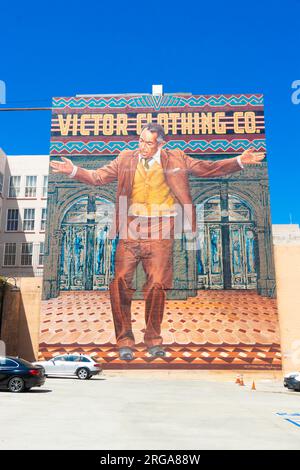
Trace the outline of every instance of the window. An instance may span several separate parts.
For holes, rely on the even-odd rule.
[[[71,355],[67,357],[66,360],[66,361],[71,362],[79,362],[80,360],[80,356]]]
[[[41,223],[41,230],[45,230],[46,223],[47,213],[47,208],[42,208]]]
[[[249,221],[252,219],[252,215],[251,211],[246,202],[239,198],[235,196],[231,195],[229,195],[229,201],[228,205],[229,209],[229,220],[232,221]]]
[[[36,197],[36,192],[37,176],[26,176],[25,196],[26,197]]]
[[[39,260],[39,265],[43,265],[44,263],[44,242],[40,242]]]
[[[35,220],[35,209],[31,209],[33,208],[29,209],[24,209],[23,227],[23,231],[32,231],[34,230]]]
[[[58,356],[53,359],[51,360],[58,361],[66,361],[66,356]]]
[[[229,221],[232,222],[238,221],[241,222],[246,221],[250,221],[252,217],[251,211],[246,202],[239,198],[233,195],[229,194],[228,196],[227,205],[228,205],[227,209],[221,209],[221,201],[219,196],[215,196],[208,199],[204,204],[204,218],[205,222],[214,221],[221,221],[222,217],[228,217]]]
[[[14,266],[16,263],[16,243],[5,243],[4,256],[4,266]]]
[[[91,360],[86,357],[81,356],[80,361],[83,362],[91,362]]]
[[[3,186],[4,176],[2,172],[0,172],[0,195],[4,194],[3,193]]]
[[[11,368],[18,368],[19,366],[19,364],[11,359],[7,358],[1,358],[0,363],[0,367]]]
[[[20,188],[21,180],[21,176],[12,176],[10,177],[9,188],[9,197],[18,197],[20,194]]]
[[[21,265],[24,266],[32,266],[32,257],[33,247],[33,243],[32,243],[24,242],[26,243],[22,243],[21,260]]]
[[[43,197],[47,197],[48,185],[48,175],[46,175],[45,177],[44,175],[43,182]]]
[[[28,368],[32,369],[32,363],[29,362],[25,360],[18,357],[18,361],[20,366],[24,365],[25,366]]]
[[[16,231],[18,230],[19,216],[19,210],[17,209],[8,209],[7,214],[7,231]]]

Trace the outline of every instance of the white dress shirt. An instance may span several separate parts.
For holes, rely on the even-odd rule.
[[[160,166],[161,164],[161,149],[158,149],[156,153],[151,157],[147,159],[148,161],[149,169],[156,161]],[[142,158],[146,158],[139,154],[139,162],[140,162]],[[147,172],[147,168],[145,168],[146,170]]]

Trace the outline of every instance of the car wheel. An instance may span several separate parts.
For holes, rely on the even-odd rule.
[[[8,388],[10,392],[16,393],[20,393],[24,391],[25,389],[25,384],[23,379],[19,377],[12,377],[8,383]]]
[[[88,380],[90,377],[89,370],[86,368],[81,368],[79,369],[78,369],[76,374],[79,379],[82,380]]]

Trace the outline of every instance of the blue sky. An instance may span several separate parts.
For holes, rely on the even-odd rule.
[[[300,129],[300,106],[292,103],[292,83],[300,78],[300,0],[247,2],[216,0],[212,2],[190,1],[178,2],[172,1],[156,2],[121,1],[103,2],[94,0],[87,2],[72,1],[24,2],[18,1],[2,3],[0,33],[1,43],[0,80],[5,81],[7,89],[7,106],[50,106],[52,96],[71,96],[77,93],[94,93],[151,92],[152,83],[163,83],[165,92],[191,92],[195,94],[240,93],[264,93],[267,143],[271,197],[272,223],[300,223],[299,185]],[[0,145],[7,154],[44,154],[49,152],[50,124],[50,112],[0,112]]]

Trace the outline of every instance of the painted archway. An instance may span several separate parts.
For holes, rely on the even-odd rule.
[[[114,207],[112,202],[97,196],[92,195],[80,197],[67,208],[61,222],[61,242],[59,268],[59,290],[105,290],[114,274],[114,258],[117,244],[117,240],[108,238],[108,233],[113,221]]]
[[[253,210],[247,202],[234,194],[228,194],[226,207],[222,206],[220,195],[212,196],[202,203],[197,205],[197,263],[198,287],[210,289],[257,289],[258,256],[256,230],[256,225],[253,214]]]

